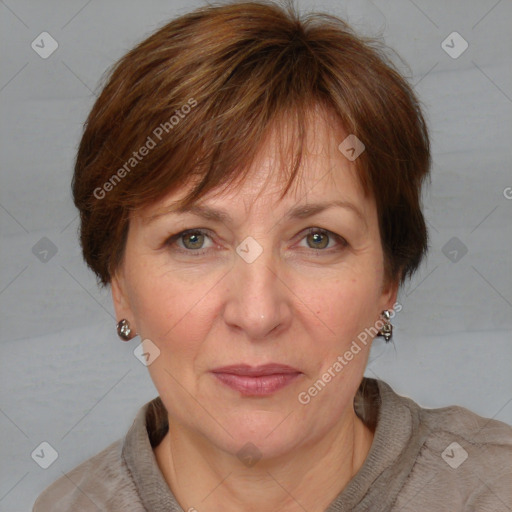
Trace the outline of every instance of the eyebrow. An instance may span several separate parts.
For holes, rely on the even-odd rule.
[[[309,203],[297,206],[288,211],[283,217],[287,220],[308,218],[333,207],[339,207],[350,210],[354,213],[366,224],[366,219],[360,210],[352,203],[342,200],[336,200],[328,202]],[[232,217],[225,211],[217,209],[204,205],[195,204],[187,207],[167,208],[163,211],[158,212],[153,215],[146,218],[146,222],[149,223],[162,216],[172,214],[191,214],[209,220],[225,223],[233,223]]]

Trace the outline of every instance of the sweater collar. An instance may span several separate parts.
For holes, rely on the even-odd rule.
[[[125,437],[122,450],[122,456],[132,476],[142,503],[148,512],[184,512],[177,502],[161,472],[152,448],[147,427],[147,414],[152,405],[161,398],[157,397],[139,410],[131,427]]]
[[[387,510],[395,500],[410,472],[426,436],[419,422],[419,406],[411,400],[397,395],[385,382],[374,379],[364,378],[360,389],[362,391],[355,403],[356,411],[367,424],[376,423],[373,442],[369,452],[361,468],[344,489],[329,506],[326,512],[366,511],[371,504],[379,503],[381,510]],[[183,512],[167,484],[156,461],[150,439],[154,440],[166,432],[165,424],[156,426],[157,434],[149,411],[162,405],[158,397],[143,406],[139,411],[123,442],[122,454],[137,488],[142,502],[149,512]]]
[[[377,411],[376,425],[373,442],[364,463],[356,474],[325,512],[361,512],[371,510],[390,510],[406,480],[409,476],[422,444],[427,436],[420,426],[419,417],[420,407],[410,399],[397,395],[388,384],[380,380],[365,378],[362,383],[367,385],[367,391],[361,398],[359,406],[363,411]],[[364,422],[366,414],[360,414]],[[356,413],[358,408],[356,402]]]

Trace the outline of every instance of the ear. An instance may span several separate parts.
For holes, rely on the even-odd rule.
[[[382,309],[392,310],[396,303],[398,294],[400,278],[399,277],[392,279],[385,279],[382,290]]]
[[[121,319],[125,319],[129,321],[133,329],[136,327],[133,324],[134,317],[130,305],[126,289],[125,279],[122,271],[118,271],[112,278],[110,283],[111,285],[112,297],[117,320],[118,323]]]

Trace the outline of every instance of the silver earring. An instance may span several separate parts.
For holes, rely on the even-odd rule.
[[[117,333],[120,338],[124,341],[128,341],[132,339],[136,335],[132,330],[129,323],[127,319],[123,319],[117,323]]]
[[[393,327],[390,321],[390,311],[388,310],[384,310],[381,314],[384,321],[384,324],[382,328],[378,331],[378,335],[384,337],[385,341],[388,343],[392,336]]]

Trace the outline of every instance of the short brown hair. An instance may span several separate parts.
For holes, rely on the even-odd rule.
[[[75,204],[81,213],[80,237],[84,257],[103,285],[108,283],[123,257],[130,212],[154,202],[193,179],[196,185],[182,202],[188,206],[213,189],[243,179],[271,126],[284,116],[293,120],[297,148],[291,161],[290,177],[283,191],[283,197],[298,174],[307,130],[306,115],[319,105],[335,115],[346,132],[354,135],[365,144],[366,149],[355,162],[364,190],[375,198],[387,276],[402,282],[416,270],[427,249],[427,231],[421,208],[421,185],[430,168],[430,146],[427,128],[418,100],[406,80],[401,76],[378,40],[357,36],[343,20],[329,14],[313,13],[301,17],[293,7],[260,1],[203,7],[171,21],[132,49],[115,65],[86,122],[77,156],[72,186]]]

